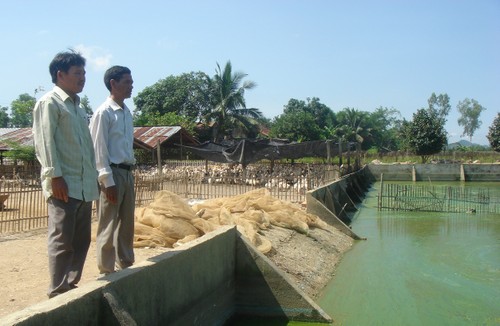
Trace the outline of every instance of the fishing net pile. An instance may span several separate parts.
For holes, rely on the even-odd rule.
[[[306,212],[297,205],[272,197],[267,189],[261,188],[240,195],[209,200],[190,206],[185,200],[174,193],[165,190],[157,192],[153,201],[148,206],[136,208],[136,217],[134,243],[134,247],[174,247],[195,239],[222,226],[233,225],[264,254],[272,250],[272,244],[260,231],[276,226],[291,229],[301,233],[307,234],[310,227],[326,228],[326,223],[316,216]]]

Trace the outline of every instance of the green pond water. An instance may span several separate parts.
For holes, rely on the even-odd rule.
[[[368,239],[356,241],[352,248],[343,258],[337,269],[336,274],[317,303],[335,320],[335,325],[500,325],[500,214],[475,214],[377,211],[377,193],[380,183],[375,183],[355,214],[351,225],[354,232]],[[469,183],[449,182],[445,185],[489,188],[490,196],[500,198],[500,183]]]

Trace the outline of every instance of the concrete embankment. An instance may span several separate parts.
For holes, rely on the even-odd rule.
[[[356,172],[307,193],[306,197],[307,205],[307,211],[320,217],[326,222],[352,238],[358,240],[364,238],[354,233],[348,225],[351,220],[351,213],[357,210],[356,205],[362,202],[365,193],[369,188],[372,179],[366,175],[366,166],[364,168]]]
[[[327,323],[331,322],[331,318],[299,289],[292,285],[284,274],[239,234],[235,227],[223,227],[176,249],[152,258],[151,260],[86,284],[79,288],[10,315],[0,320],[0,325],[154,325],[223,325],[233,318],[240,316],[257,316],[287,320],[294,320]]]
[[[460,164],[371,164],[367,165],[367,175],[374,180],[380,181],[382,177],[384,181],[474,181],[500,181],[500,164],[496,163],[488,164]]]

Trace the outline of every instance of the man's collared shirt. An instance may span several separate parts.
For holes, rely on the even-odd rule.
[[[55,177],[63,177],[68,187],[68,196],[80,200],[89,202],[98,198],[97,175],[94,152],[91,138],[88,128],[87,114],[79,105],[79,96],[75,101],[59,87],[55,87],[38,100],[33,111],[33,132],[36,155],[42,167],[41,174],[42,187],[44,195],[47,199],[52,195],[51,179]]]
[[[133,143],[134,139],[133,130],[133,121],[131,113],[126,104],[122,109],[110,96],[106,100],[94,113],[89,127],[95,150],[99,182],[105,186],[106,188],[115,185],[110,163],[134,165],[135,161],[133,149]]]

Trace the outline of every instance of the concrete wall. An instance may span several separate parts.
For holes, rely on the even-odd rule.
[[[366,166],[360,170],[345,176],[340,179],[326,185],[310,191],[306,194],[307,212],[321,217],[324,221],[333,226],[354,239],[366,239],[354,233],[348,225],[351,219],[350,215],[357,210],[356,205],[362,202],[362,200],[371,183],[372,178],[366,175],[367,171]]]
[[[259,252],[238,233],[235,227],[224,227],[173,250],[150,259],[150,260],[86,284],[81,287],[0,319],[0,325],[51,325],[224,325],[228,320],[240,316],[247,316],[327,323],[331,323],[331,318],[318,306],[296,287],[263,255]]]
[[[382,174],[384,181],[428,181],[429,179],[432,181],[500,181],[500,164],[369,164],[367,166],[368,174],[375,180],[380,181]]]
[[[253,316],[257,316],[274,319],[312,322],[325,323],[331,323],[332,319],[305,294],[290,281],[287,276],[272,263],[266,256],[255,250],[252,244],[248,242],[245,238],[241,237],[237,244],[236,288],[235,309],[235,315],[240,317]]]

